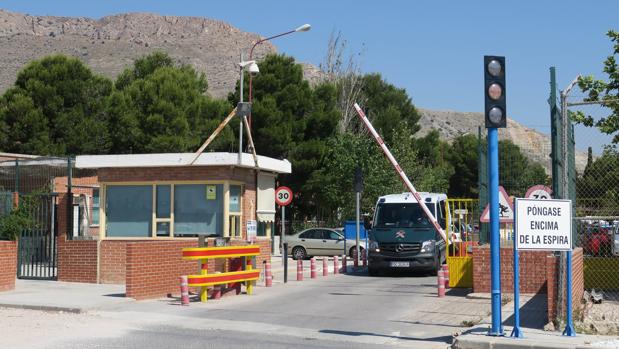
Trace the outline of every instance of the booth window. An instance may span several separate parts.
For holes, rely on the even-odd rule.
[[[258,223],[257,232],[257,236],[263,236],[261,237],[269,236],[272,234],[274,227],[274,222],[270,222],[260,221]]]
[[[198,235],[221,236],[223,231],[223,184],[174,184],[174,236],[193,236]]]
[[[108,186],[106,192],[106,235],[109,237],[150,237],[152,226],[152,215],[153,205],[152,201],[153,189],[152,185],[124,185],[120,186]]]
[[[155,232],[156,236],[161,237],[166,237],[170,236],[171,218],[171,185],[156,185],[156,197],[155,201],[156,205],[155,224]]]
[[[98,226],[99,224],[99,215],[100,201],[100,197],[99,188],[94,188],[93,191],[92,201],[91,220],[91,226]]]
[[[241,205],[242,187],[239,185],[230,185],[229,190],[229,225],[228,223],[229,231],[229,236],[236,237],[241,237]]]

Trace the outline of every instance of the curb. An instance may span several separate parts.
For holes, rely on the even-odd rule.
[[[83,314],[87,312],[87,309],[78,308],[57,306],[39,305],[17,304],[8,304],[0,303],[0,308],[24,309],[51,312],[64,312],[78,314]]]

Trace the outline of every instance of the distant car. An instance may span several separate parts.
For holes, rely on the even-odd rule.
[[[619,255],[619,222],[616,222],[614,226],[614,233],[613,231],[614,239],[614,249],[613,254],[615,255]]]
[[[582,242],[583,251],[586,255],[595,256],[606,256],[611,255],[613,248],[616,243],[612,240],[616,240],[616,234],[612,233],[610,228],[606,226],[595,225],[591,225],[586,227],[583,237],[583,244]]]
[[[347,254],[350,256],[354,256],[356,241],[351,239],[345,240],[342,229],[324,228],[309,228],[291,236],[285,237],[288,244],[288,253],[295,259],[305,259],[312,256],[333,256]],[[360,252],[364,250],[360,245]]]

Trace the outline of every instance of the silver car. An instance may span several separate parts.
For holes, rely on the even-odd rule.
[[[312,256],[331,256],[342,255],[346,253],[350,256],[354,256],[356,241],[353,239],[344,239],[343,229],[321,228],[311,228],[303,230],[299,233],[285,237],[288,244],[288,253],[294,259],[305,259]],[[363,251],[364,241],[360,242],[360,251]]]

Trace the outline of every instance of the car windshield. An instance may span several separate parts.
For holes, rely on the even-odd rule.
[[[378,205],[374,225],[377,228],[391,228],[395,227],[399,228],[404,227],[430,227],[431,223],[424,213],[421,207],[418,203],[384,203]],[[434,210],[434,204],[426,204],[431,212]]]

